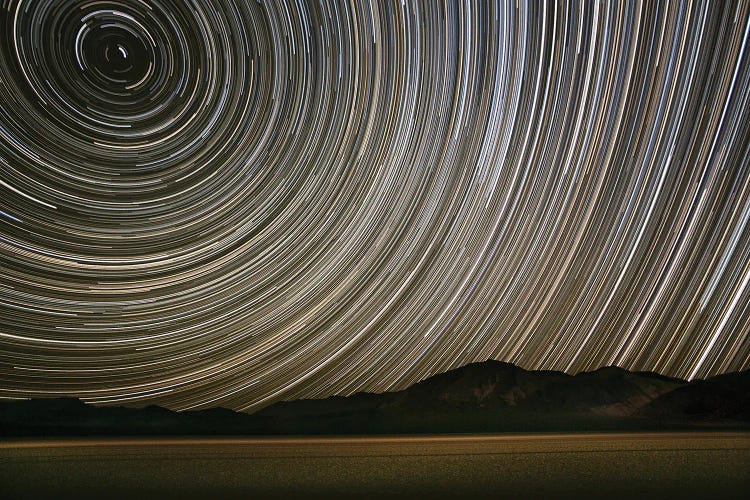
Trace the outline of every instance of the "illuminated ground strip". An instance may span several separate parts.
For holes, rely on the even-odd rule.
[[[403,388],[428,375],[477,360],[496,358],[528,368],[576,372],[610,364],[693,379],[750,366],[750,2],[437,2],[254,2],[239,0],[3,1],[0,11],[0,398],[69,395],[100,403],[155,403],[178,409],[220,406],[249,410],[276,400]]]

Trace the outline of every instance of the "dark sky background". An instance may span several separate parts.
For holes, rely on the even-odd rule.
[[[750,366],[750,2],[461,2],[248,2],[237,0],[0,1],[0,398],[75,396],[94,403],[163,405],[176,409],[220,406],[248,410],[282,399],[401,389],[427,376],[477,360],[498,359],[528,368],[576,372],[609,365],[695,379]]]

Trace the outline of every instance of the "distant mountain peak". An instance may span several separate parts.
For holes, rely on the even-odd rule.
[[[620,367],[616,365],[606,365],[590,371],[580,372],[580,374],[594,374],[596,373],[607,374],[618,373],[616,374],[629,373],[633,373],[628,370],[624,368]]]
[[[721,375],[710,379],[688,382],[648,372],[632,372],[616,366],[609,366],[571,376],[562,372],[525,370],[510,363],[490,359],[465,365],[427,378],[401,391],[378,394],[360,393],[354,395],[276,403],[251,415],[221,408],[176,412],[154,405],[139,409],[112,406],[94,407],[74,398],[59,398],[0,402],[0,435],[69,435],[92,434],[122,435],[133,434],[202,434],[387,433],[597,430],[633,429],[717,425],[750,426],[750,371]]]

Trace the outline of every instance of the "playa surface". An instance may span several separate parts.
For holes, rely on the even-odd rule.
[[[0,494],[5,498],[74,497],[245,497],[256,494],[265,497],[366,497],[375,496],[550,497],[590,496],[603,497],[661,497],[677,495],[688,497],[743,498],[750,489],[750,433],[650,433],[418,436],[206,438],[82,438],[39,440],[10,440],[0,443]]]

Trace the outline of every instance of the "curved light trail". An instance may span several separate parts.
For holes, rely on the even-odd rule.
[[[249,410],[276,400],[403,388],[428,375],[473,361],[494,358],[529,368],[576,372],[610,364],[690,378],[750,368],[750,2],[502,2],[448,1],[255,2],[235,0],[129,0],[109,1],[3,0],[0,13],[0,398],[73,395],[95,403],[155,403],[178,409],[218,406]]]

